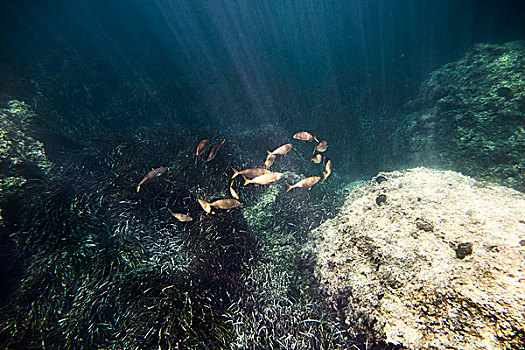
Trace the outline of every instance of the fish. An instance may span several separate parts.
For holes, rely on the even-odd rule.
[[[265,174],[254,178],[250,180],[243,176],[245,180],[245,182],[244,186],[245,186],[251,183],[253,184],[260,185],[265,185],[270,184],[282,178],[283,174],[281,173],[268,173],[270,174]]]
[[[216,155],[216,154],[221,146],[225,143],[226,139],[222,139],[224,140],[220,143],[213,145],[208,156],[205,162],[208,162],[214,159]]]
[[[267,169],[272,166],[274,161],[276,157],[277,156],[270,153],[269,153],[262,168],[265,169]]]
[[[320,142],[319,143],[315,148],[313,152],[315,154],[316,150],[318,152],[325,152],[328,147],[328,144],[326,140],[324,140]]]
[[[322,158],[321,154],[318,154],[314,156],[310,159],[310,163],[313,162],[316,164],[317,164],[321,163],[322,159]]]
[[[311,133],[304,131],[294,134],[293,138],[298,140],[311,142],[313,140],[317,140],[315,141],[319,142],[316,137],[316,134],[312,135]]]
[[[228,210],[226,209],[232,209],[242,205],[242,204],[244,204],[236,199],[227,198],[229,199],[220,199],[215,201],[211,203],[208,204],[216,208]]]
[[[233,180],[230,185],[230,192],[233,198],[238,199],[239,199],[239,197],[235,190],[233,188]]]
[[[215,213],[211,208],[210,203],[207,202],[201,199],[197,196],[197,200],[198,202],[201,206],[204,211],[210,214],[214,214]]]
[[[147,173],[145,177],[141,180],[137,186],[137,194],[140,190],[141,186],[142,185],[147,181],[162,175],[167,169],[166,167],[159,167],[161,168],[157,168]]]
[[[273,151],[271,152],[269,152],[269,154],[276,155],[284,155],[292,149],[293,145],[291,144],[286,144],[279,147]]]
[[[331,173],[332,169],[332,165],[331,160],[327,157],[325,157],[325,168],[326,172],[323,172],[324,177],[322,181],[322,182],[326,182],[325,181]]]
[[[239,175],[242,175],[246,177],[251,179],[264,174],[271,173],[269,170],[262,168],[250,168],[239,171],[234,168],[231,169],[234,171],[234,176],[233,174],[232,179]]]
[[[188,222],[193,220],[193,218],[188,215],[180,213],[176,213],[172,211],[168,208],[168,210],[171,214],[174,217],[180,222]]]
[[[321,178],[320,176],[311,176],[313,177],[308,177],[300,181],[293,185],[287,184],[288,188],[286,191],[287,192],[295,188],[309,188],[318,182]]]
[[[207,147],[209,143],[209,140],[205,139],[205,140],[200,141],[196,150],[195,157],[195,164],[197,164],[198,157],[200,156]]]

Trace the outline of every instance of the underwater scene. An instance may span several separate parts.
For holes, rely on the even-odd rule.
[[[7,0],[0,2],[0,324],[0,349],[214,349],[433,350],[525,349],[525,1],[333,0]]]

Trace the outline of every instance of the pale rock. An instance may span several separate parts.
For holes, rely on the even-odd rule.
[[[375,339],[413,349],[522,349],[525,345],[525,247],[519,243],[525,238],[525,195],[512,189],[474,180],[455,172],[417,168],[405,171],[380,174],[389,179],[380,184],[373,180],[358,186],[351,192],[337,217],[326,222],[313,232],[317,260],[316,273],[333,307],[339,310],[350,329],[358,333],[371,332]],[[379,206],[374,202],[379,193],[387,196],[386,202]],[[456,255],[457,247],[463,247],[463,253]],[[422,221],[433,227],[422,225]]]

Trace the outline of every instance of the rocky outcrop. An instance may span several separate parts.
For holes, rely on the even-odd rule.
[[[395,149],[398,155],[408,158],[409,163],[416,165],[433,164],[460,171],[468,175],[493,181],[521,190],[525,190],[525,106],[525,41],[516,41],[501,45],[476,44],[459,60],[437,69],[423,85],[419,97],[407,104],[408,113],[394,134]]]
[[[337,217],[326,222],[313,232],[317,242],[314,249],[317,253],[316,273],[332,306],[338,310],[345,323],[356,333],[372,332],[376,339],[414,349],[522,349],[525,345],[525,211],[525,195],[509,188],[478,181],[455,172],[416,168],[407,171],[386,173],[356,187],[350,195]]]
[[[21,101],[13,100],[8,103],[8,107],[0,110],[0,192],[2,197],[16,189],[21,187],[28,179],[35,178],[43,178],[50,174],[52,167],[52,163],[47,160],[43,144],[28,134],[28,124],[34,115],[28,105]]]

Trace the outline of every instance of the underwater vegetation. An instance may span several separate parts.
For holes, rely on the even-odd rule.
[[[325,310],[310,274],[313,268],[310,257],[301,255],[300,250],[309,229],[318,225],[333,212],[335,203],[318,184],[309,191],[299,191],[287,194],[283,183],[262,187],[243,186],[240,175],[233,184],[243,199],[243,210],[220,211],[213,215],[204,213],[195,199],[197,195],[207,200],[228,197],[233,163],[240,168],[262,165],[266,152],[259,144],[274,149],[282,143],[281,137],[263,128],[252,133],[218,135],[211,132],[191,132],[158,126],[144,127],[130,135],[126,130],[93,133],[101,124],[82,123],[68,128],[73,143],[60,138],[49,138],[60,145],[49,145],[50,149],[66,148],[65,152],[49,152],[56,165],[44,179],[25,179],[24,186],[1,197],[2,225],[16,245],[16,255],[22,266],[22,274],[11,280],[17,286],[1,310],[0,342],[3,348],[131,348],[230,349],[233,345],[249,349],[272,348],[314,348],[339,349],[358,342],[349,338],[329,311]],[[272,166],[273,171],[295,170],[286,172],[285,179],[292,184],[309,174],[322,172],[323,164],[307,164],[314,145],[309,145],[279,156]],[[224,145],[213,161],[195,164],[193,156],[197,144],[204,136],[217,142],[224,136],[233,141]],[[146,170],[166,165],[166,173],[143,184],[138,194],[136,187]],[[178,222],[170,213],[170,209],[189,213],[194,219],[187,223]],[[327,180],[325,188],[336,186]]]

